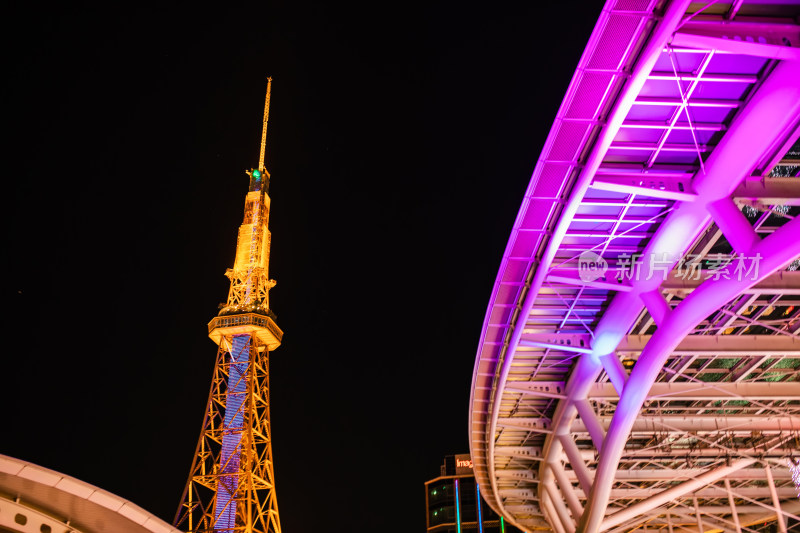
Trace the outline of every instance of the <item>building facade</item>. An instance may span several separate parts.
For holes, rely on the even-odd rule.
[[[480,489],[475,480],[472,461],[469,454],[445,456],[438,477],[425,482],[426,532],[431,533],[461,533],[467,531],[481,533],[513,533],[521,531],[506,522],[486,504],[481,496]]]

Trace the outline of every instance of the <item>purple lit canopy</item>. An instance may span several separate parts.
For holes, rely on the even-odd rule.
[[[471,453],[482,492],[495,510],[525,530],[546,527],[561,533],[633,530],[637,527],[740,530],[778,518],[778,529],[785,532],[786,520],[799,520],[800,508],[785,458],[793,452],[800,426],[800,276],[799,272],[800,156],[797,151],[800,116],[800,4],[767,5],[760,2],[718,3],[705,8],[688,2],[608,1],[585,49],[540,156],[509,239],[487,311],[473,377],[470,418]]]

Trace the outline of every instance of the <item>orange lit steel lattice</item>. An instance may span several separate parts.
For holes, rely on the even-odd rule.
[[[270,200],[268,193],[270,175],[264,167],[264,160],[271,85],[271,77],[267,87],[259,166],[248,172],[250,184],[245,203],[244,220],[239,229],[234,266],[225,273],[231,282],[227,303],[209,324],[209,336],[219,346],[208,403],[189,478],[175,520],[175,525],[192,533],[211,532],[281,533],[275,489],[269,410],[269,352],[279,346],[283,335],[269,306],[268,292],[276,283],[268,277],[269,254],[271,237],[268,227]]]

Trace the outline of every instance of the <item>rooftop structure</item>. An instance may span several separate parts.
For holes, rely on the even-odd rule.
[[[20,533],[103,533],[112,531],[116,533],[180,533],[176,529],[138,506],[116,495],[74,478],[37,465],[0,454],[0,531]]]
[[[508,521],[528,531],[547,529],[562,533],[636,530],[751,531],[770,526],[781,532],[800,519],[800,503],[792,477],[793,457],[800,454],[800,223],[800,153],[796,144],[800,130],[800,2],[756,1],[693,3],[682,0],[608,0],[581,58],[541,154],[512,231],[490,299],[473,374],[469,430],[476,477],[488,504]]]

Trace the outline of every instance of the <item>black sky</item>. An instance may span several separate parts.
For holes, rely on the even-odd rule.
[[[424,530],[424,481],[435,476],[444,454],[468,452],[468,400],[474,358],[486,306],[508,236],[541,147],[602,5],[573,3],[341,5],[267,1],[256,8],[142,7],[31,7],[6,13],[11,32],[6,67],[4,198],[2,420],[0,452],[66,473],[116,493],[170,522],[183,489],[200,427],[216,351],[205,327],[227,295],[226,268],[231,267],[247,184],[245,170],[257,164],[266,76],[273,76],[267,162],[271,174],[272,304],[286,337],[271,359],[272,417],[279,508],[285,532],[408,532]]]

